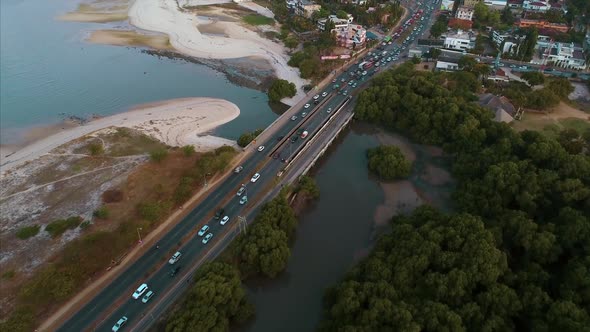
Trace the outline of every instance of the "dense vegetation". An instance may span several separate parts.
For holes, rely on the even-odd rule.
[[[505,124],[491,121],[491,112],[468,101],[471,90],[454,82],[460,75],[417,72],[407,65],[377,76],[372,87],[361,93],[356,109],[356,117],[404,132],[418,142],[441,145],[453,158],[453,174],[459,183],[453,198],[459,213],[447,216],[428,208],[418,209],[412,216],[395,218],[392,222],[392,233],[382,238],[369,257],[351,271],[344,281],[327,293],[325,330],[381,330],[418,331],[422,330],[471,331],[585,331],[590,325],[590,163],[588,145],[574,151],[567,151],[559,140],[529,131],[517,133]]]
[[[258,14],[250,14],[243,17],[243,20],[247,23],[251,25],[273,25],[274,23],[274,19]]]
[[[30,279],[25,281],[19,291],[15,310],[0,325],[0,331],[31,331],[37,317],[42,317],[47,310],[64,302],[77,292],[94,276],[101,272],[137,243],[137,229],[141,228],[145,235],[170,213],[172,207],[182,204],[193,195],[194,191],[202,186],[203,177],[222,171],[229,165],[236,152],[233,148],[225,146],[201,155],[192,166],[186,167],[182,179],[176,188],[163,188],[157,185],[154,191],[154,199],[141,203],[136,210],[125,216],[107,215],[106,218],[115,218],[120,223],[111,231],[97,231],[85,234],[67,243],[61,253],[50,262],[38,270]],[[57,236],[66,229],[74,226],[74,221],[54,223],[46,230]],[[117,190],[110,190],[104,193],[104,202],[121,202],[125,195]],[[81,228],[86,224],[75,221]],[[158,165],[156,169],[161,170],[163,166]]]
[[[61,219],[53,221],[46,225],[44,229],[46,231],[54,238],[61,236],[64,232],[70,229],[74,229],[78,227],[81,223],[83,221],[81,217],[77,216],[73,216],[66,219]]]
[[[529,84],[534,86],[535,85],[543,84],[545,82],[545,78],[543,74],[539,72],[526,72],[521,75],[522,79],[526,80]]]
[[[295,84],[286,80],[280,79],[275,79],[271,84],[268,91],[268,97],[271,102],[278,102],[282,99],[286,97],[291,97],[295,96],[296,92],[296,88]]]
[[[40,225],[32,225],[30,226],[26,226],[22,227],[17,231],[16,236],[20,239],[27,239],[34,236],[38,234],[40,230]]]
[[[565,78],[550,78],[544,79],[544,84],[543,88],[534,90],[532,88],[521,82],[512,81],[508,83],[501,83],[485,82],[486,86],[489,92],[500,95],[506,96],[517,107],[523,107],[540,110],[547,110],[559,104],[560,100],[567,100],[568,96],[574,89],[570,82]],[[531,80],[535,83],[540,82],[535,78],[522,76]]]
[[[368,161],[368,167],[371,172],[375,174],[381,179],[387,181],[402,178],[409,176],[411,168],[411,163],[407,161],[399,148],[395,146],[387,146],[383,145],[375,148],[368,149],[367,153]]]
[[[167,321],[166,332],[201,331],[228,331],[231,323],[241,323],[254,314],[254,306],[247,301],[245,290],[242,285],[239,272],[233,265],[220,262],[211,262],[202,266],[195,275],[195,282],[189,290],[187,295],[183,301],[181,308]]]
[[[245,147],[253,141],[259,135],[263,132],[263,129],[258,129],[252,132],[246,132],[241,135],[240,136],[237,141],[238,145],[241,147]]]

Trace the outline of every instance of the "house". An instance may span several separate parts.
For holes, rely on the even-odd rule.
[[[367,31],[360,25],[354,24],[350,24],[345,28],[332,30],[336,35],[335,37],[339,46],[348,48],[352,48],[357,46],[362,45],[366,42],[366,35]]]
[[[522,8],[523,2],[523,0],[508,0],[507,4],[509,8]]]
[[[321,5],[313,3],[312,1],[306,0],[297,0],[295,8],[295,13],[300,16],[305,16],[303,17],[311,18],[313,12],[318,11],[321,9]]]
[[[320,31],[324,31],[328,22],[330,22],[334,23],[334,29],[338,29],[347,28],[349,24],[353,23],[353,16],[349,13],[347,19],[341,19],[339,18],[335,15],[331,15],[327,18],[322,19],[318,19],[317,26]]]
[[[471,49],[475,47],[475,35],[460,30],[456,33],[450,33],[445,37],[444,44],[444,48],[462,51],[466,51]]]
[[[500,122],[504,122],[508,123],[513,121],[516,113],[516,109],[505,96],[498,97],[490,93],[486,93],[479,96],[479,105],[490,110],[494,113],[494,121]]]
[[[436,63],[435,70],[438,71],[455,71],[459,70],[459,68],[458,63],[438,60]]]
[[[499,68],[500,69],[495,70],[492,74],[487,76],[486,79],[489,80],[497,82],[509,82],[510,80],[509,78],[503,70]]]
[[[484,0],[484,4],[488,5],[486,6],[491,6],[506,7],[507,3],[507,0]]]
[[[457,10],[455,16],[455,18],[463,20],[467,20],[472,21],[474,12],[474,9],[470,7],[464,6],[460,6]]]
[[[516,25],[520,28],[526,28],[535,27],[539,29],[543,29],[552,30],[565,33],[569,29],[567,25],[562,23],[552,23],[545,20],[523,19],[519,19]]]
[[[548,1],[544,0],[524,0],[523,2],[523,6],[522,6],[525,11],[530,11],[545,12],[551,9],[551,6]]]
[[[411,58],[416,57],[421,58],[423,54],[423,49],[413,48],[409,50],[409,54],[408,57]]]

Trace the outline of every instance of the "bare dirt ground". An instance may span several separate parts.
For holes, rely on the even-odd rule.
[[[542,113],[525,112],[522,121],[513,121],[512,125],[517,131],[527,130],[550,131],[562,129],[569,127],[577,123],[590,123],[590,115],[563,102],[561,102],[558,106],[550,112]]]
[[[0,271],[10,271],[11,278],[4,278],[0,284],[0,291],[3,295],[0,304],[0,312],[5,312],[10,301],[5,295],[14,294],[13,290],[38,267],[49,259],[67,243],[85,231],[80,226],[67,231],[62,235],[53,239],[43,228],[52,221],[78,215],[87,221],[93,222],[93,212],[102,205],[101,195],[108,189],[121,185],[138,166],[148,160],[147,151],[164,146],[157,141],[128,128],[121,132],[112,128],[108,128],[53,149],[49,154],[24,165],[7,174],[0,179],[0,265]],[[20,228],[39,224],[40,230],[38,234],[27,239],[20,239],[15,235]],[[104,152],[94,156],[90,153],[89,144],[99,142],[104,146]]]

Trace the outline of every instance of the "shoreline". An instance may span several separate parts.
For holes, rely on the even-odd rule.
[[[139,130],[145,134],[159,140],[165,144],[172,146],[194,145],[197,151],[205,151],[224,145],[235,145],[234,141],[205,134],[213,129],[234,119],[239,116],[240,111],[237,105],[222,99],[200,97],[198,98],[184,98],[160,101],[134,106],[125,112],[93,120],[86,123],[63,130],[59,129],[62,125],[54,125],[39,129],[40,133],[44,132],[50,135],[43,138],[39,137],[35,141],[29,142],[15,151],[9,151],[10,146],[0,146],[1,157],[0,176],[21,165],[36,159],[56,148],[71,141],[109,127],[125,127]],[[50,131],[57,131],[52,135]]]

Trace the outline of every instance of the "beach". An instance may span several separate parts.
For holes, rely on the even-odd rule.
[[[226,100],[210,98],[182,98],[141,105],[134,107],[130,111],[94,120],[82,125],[60,131],[52,135],[36,141],[13,152],[2,149],[0,169],[0,175],[26,162],[34,160],[62,145],[81,137],[109,127],[124,127],[136,129],[171,146],[194,145],[197,151],[203,151],[210,150],[223,145],[236,145],[233,141],[204,134],[213,129],[238,117],[240,110],[236,105]]]
[[[137,0],[130,6],[128,14],[130,23],[137,28],[153,32],[159,32],[167,35],[173,48],[182,54],[199,58],[214,59],[226,59],[248,57],[258,57],[266,59],[272,66],[278,78],[284,79],[294,83],[298,87],[297,96],[283,100],[285,104],[293,105],[305,95],[302,87],[309,82],[299,77],[299,71],[295,68],[288,66],[289,57],[286,53],[286,49],[281,45],[270,40],[262,37],[252,30],[243,27],[236,22],[214,22],[216,26],[223,29],[224,35],[203,34],[198,28],[214,23],[209,19],[198,15],[198,8],[191,11],[181,10],[175,0]]]

